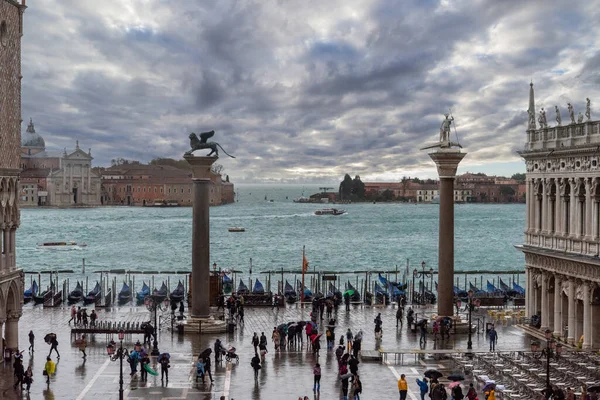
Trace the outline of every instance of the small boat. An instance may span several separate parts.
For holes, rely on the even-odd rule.
[[[101,287],[99,283],[97,282],[94,288],[85,296],[84,300],[84,304],[89,304],[94,303],[100,299],[101,295]]]
[[[75,304],[83,300],[84,296],[83,288],[81,283],[77,280],[76,288],[68,294],[68,304]]]
[[[185,291],[183,283],[180,280],[177,285],[176,289],[171,292],[170,297],[171,302],[176,302],[178,303],[184,299]]]
[[[232,232],[245,232],[245,228],[241,227],[231,227],[227,229],[229,230],[227,231]]]
[[[67,242],[48,242],[42,243],[37,245],[38,248],[59,248],[78,247],[85,247],[88,245],[84,242],[82,243],[78,243],[74,241],[69,241]]]
[[[346,213],[347,212],[346,210],[331,208],[326,208],[328,209],[323,209],[317,210],[313,213],[316,215],[341,215]]]
[[[223,275],[222,281],[223,287],[223,293],[226,294],[231,294],[233,285],[233,283],[230,277],[226,275]]]
[[[284,296],[286,300],[287,303],[292,304],[296,302],[297,300],[297,294],[295,290],[293,288],[286,279],[284,291]]]
[[[374,290],[376,298],[376,303],[380,304],[384,304],[383,303],[385,299],[385,304],[389,304],[389,296],[387,292],[376,282],[375,282],[374,286]]]
[[[305,302],[309,302],[312,301],[313,297],[313,294],[311,290],[305,287],[304,288],[303,293],[304,291],[304,297],[303,301]],[[301,283],[298,283],[298,290],[299,292],[302,290],[302,286]]]
[[[264,294],[265,292],[264,288],[261,282],[257,279],[256,279],[252,292],[254,294]]]
[[[49,288],[40,293],[38,289],[38,294],[33,296],[33,299],[35,304],[43,304],[48,296],[50,296],[54,295],[55,288],[54,287],[54,282],[52,282]]]
[[[168,294],[168,289],[165,283],[163,282],[159,290],[155,289],[154,289],[153,293],[153,297],[155,297],[158,302],[162,303],[167,297],[169,293]]]
[[[24,291],[24,303],[27,303],[32,300],[35,295],[36,295],[38,291],[38,287],[37,283],[34,279],[33,281],[30,288]]]
[[[248,288],[240,278],[240,283],[238,287],[237,292],[239,294],[249,294],[249,290]]]
[[[150,289],[146,284],[144,281],[143,284],[141,291],[137,292],[136,295],[136,300],[140,303],[142,303],[144,301],[145,297],[149,295],[150,293]]]
[[[118,303],[121,305],[125,304],[131,301],[132,297],[132,293],[130,287],[124,282],[121,290],[118,295]]]
[[[355,293],[350,296],[350,300],[353,302],[357,302],[360,301],[360,294],[353,286],[349,281],[348,283],[348,290],[353,290],[354,292]]]

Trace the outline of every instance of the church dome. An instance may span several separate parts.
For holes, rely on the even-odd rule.
[[[26,133],[22,138],[22,147],[35,148],[40,148],[45,149],[45,142],[43,138],[39,134],[35,132],[34,125],[30,118],[30,122],[27,128]]]

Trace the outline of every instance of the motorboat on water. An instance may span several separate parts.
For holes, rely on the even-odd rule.
[[[124,282],[121,290],[118,295],[118,303],[122,305],[128,303],[132,298],[132,293],[130,287]]]
[[[76,248],[85,247],[88,245],[84,242],[80,243],[78,243],[74,241],[68,241],[64,242],[48,242],[37,244],[38,249],[39,248]]]
[[[316,210],[314,215],[341,215],[346,213],[347,211],[345,210],[332,208],[329,208],[325,209]]]
[[[171,302],[177,302],[183,301],[185,293],[184,285],[180,280],[177,285],[176,289],[172,291],[169,297],[170,297]]]
[[[245,232],[245,228],[243,227],[231,227],[227,229],[229,230],[227,231],[232,232]]]
[[[68,294],[68,303],[71,304],[75,304],[83,300],[84,294],[83,288],[81,283],[77,280],[76,288]]]
[[[30,288],[24,291],[24,303],[26,303],[30,302],[37,293],[38,291],[38,287],[37,283],[34,279],[33,281]]]

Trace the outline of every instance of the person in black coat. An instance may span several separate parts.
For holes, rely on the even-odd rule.
[[[256,381],[258,377],[258,372],[261,368],[260,361],[260,357],[259,359],[258,353],[255,352],[255,354],[251,361],[251,365],[254,371],[254,376]]]

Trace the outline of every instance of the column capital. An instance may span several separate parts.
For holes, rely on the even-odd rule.
[[[10,311],[12,312],[7,313],[7,322],[18,321],[22,315],[22,312],[14,311]]]
[[[466,155],[466,153],[463,153],[458,150],[454,149],[441,149],[435,152],[429,153],[430,158],[435,162],[438,171],[439,179],[453,179],[456,177],[456,173],[458,165]]]
[[[190,165],[192,170],[192,179],[210,179],[211,174],[211,170],[212,164],[219,159],[216,157],[199,157],[191,155],[185,155],[184,158]]]

